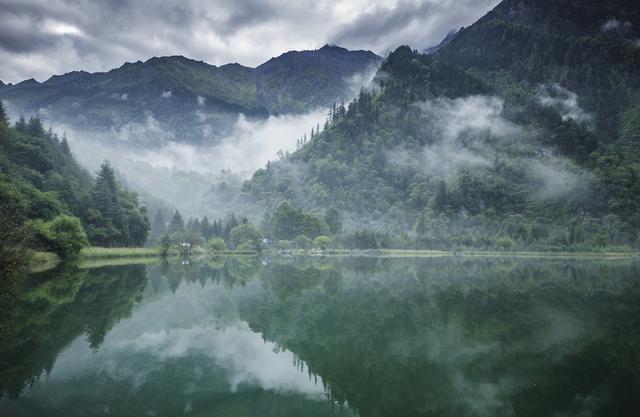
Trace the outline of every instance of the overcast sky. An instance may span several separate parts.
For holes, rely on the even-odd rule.
[[[119,66],[126,61],[145,60],[153,56],[182,55],[217,65],[234,62],[253,67],[288,50],[316,49],[326,43],[336,44],[351,49],[368,49],[382,55],[401,44],[407,44],[419,50],[437,44],[450,30],[471,24],[497,4],[498,0],[197,0],[0,0],[0,79],[6,83],[32,78],[43,81],[52,75],[74,70],[103,71]]]

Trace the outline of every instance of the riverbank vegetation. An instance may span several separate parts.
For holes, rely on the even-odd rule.
[[[0,228],[4,237],[0,241],[0,261],[4,276],[28,263],[30,250],[52,252],[64,259],[76,256],[82,248],[92,245],[115,247],[142,246],[146,240],[149,227],[145,208],[139,204],[136,194],[128,190],[116,181],[114,169],[106,162],[102,165],[94,178],[75,161],[65,135],[61,137],[50,128],[45,130],[41,120],[36,116],[26,120],[21,116],[12,127],[3,106],[0,102],[0,182]]]

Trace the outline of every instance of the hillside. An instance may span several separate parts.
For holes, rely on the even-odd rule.
[[[102,166],[95,179],[75,161],[65,137],[60,138],[54,131],[44,129],[40,120],[34,117],[27,122],[23,119],[18,120],[13,128],[8,125],[5,117],[0,120],[0,227],[4,238],[0,247],[0,260],[4,262],[8,251],[17,249],[26,242],[32,247],[57,252],[62,256],[70,255],[73,250],[67,250],[72,245],[90,244],[104,246],[139,246],[144,244],[149,227],[145,208],[140,206],[136,194],[125,189],[116,181],[113,170],[106,163]]]
[[[369,51],[352,51],[332,46],[325,46],[317,50],[288,52],[253,69],[235,63],[218,67],[179,56],[152,58],[145,62],[127,63],[120,67],[104,73],[73,72],[53,77],[42,83],[30,79],[14,85],[0,86],[0,98],[6,100],[15,110],[26,115],[39,114],[49,120],[65,123],[79,129],[103,131],[122,128],[130,124],[145,126],[156,123],[174,140],[195,143],[206,141],[210,142],[226,134],[241,113],[249,117],[263,118],[272,114],[300,113],[327,106],[334,101],[352,97],[354,86],[351,78],[363,72],[372,70],[382,59]],[[129,128],[129,140],[138,141],[147,145],[156,145],[162,138],[137,137]]]
[[[323,131],[291,156],[269,164],[245,184],[242,201],[270,207],[285,199],[312,211],[334,206],[343,211],[350,229],[378,229],[414,234],[424,247],[493,247],[497,245],[539,247],[591,247],[609,244],[636,245],[640,224],[637,180],[640,174],[637,146],[639,134],[640,50],[634,42],[638,13],[631,1],[610,2],[532,1],[505,1],[475,24],[461,31],[433,55],[421,54],[401,46],[384,61],[376,77],[378,88],[365,92],[345,109],[338,108]]]

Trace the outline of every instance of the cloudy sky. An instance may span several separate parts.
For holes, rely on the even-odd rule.
[[[417,49],[423,49],[439,42],[449,31],[472,23],[497,4],[499,0],[0,0],[0,81],[15,82],[30,78],[43,81],[52,75],[79,69],[90,71],[102,71],[117,67],[126,61],[145,60],[153,56],[182,55],[217,65],[232,62],[253,66],[289,50],[315,49],[326,43],[336,44],[351,49],[368,49],[382,55],[400,44],[408,44]]]

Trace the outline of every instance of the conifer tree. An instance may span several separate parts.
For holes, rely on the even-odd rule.
[[[63,153],[67,155],[71,155],[71,152],[66,135],[66,133],[64,133],[61,141],[60,144],[61,149]]]
[[[163,236],[165,235],[166,231],[166,223],[163,215],[162,210],[158,210],[152,222],[151,227],[151,240],[155,242],[159,240]]]
[[[174,233],[181,232],[183,232],[185,228],[185,224],[183,219],[179,211],[177,210],[176,210],[173,215],[167,229],[167,233],[170,235]]]
[[[18,132],[23,133],[25,133],[26,132],[27,124],[25,119],[23,115],[20,115],[19,119],[18,120],[15,124],[15,128]]]
[[[45,131],[41,119],[37,116],[35,116],[30,118],[27,124],[26,129],[26,133],[32,136],[41,137],[45,137]]]
[[[9,125],[9,120],[7,112],[3,102],[0,99],[0,124]]]

